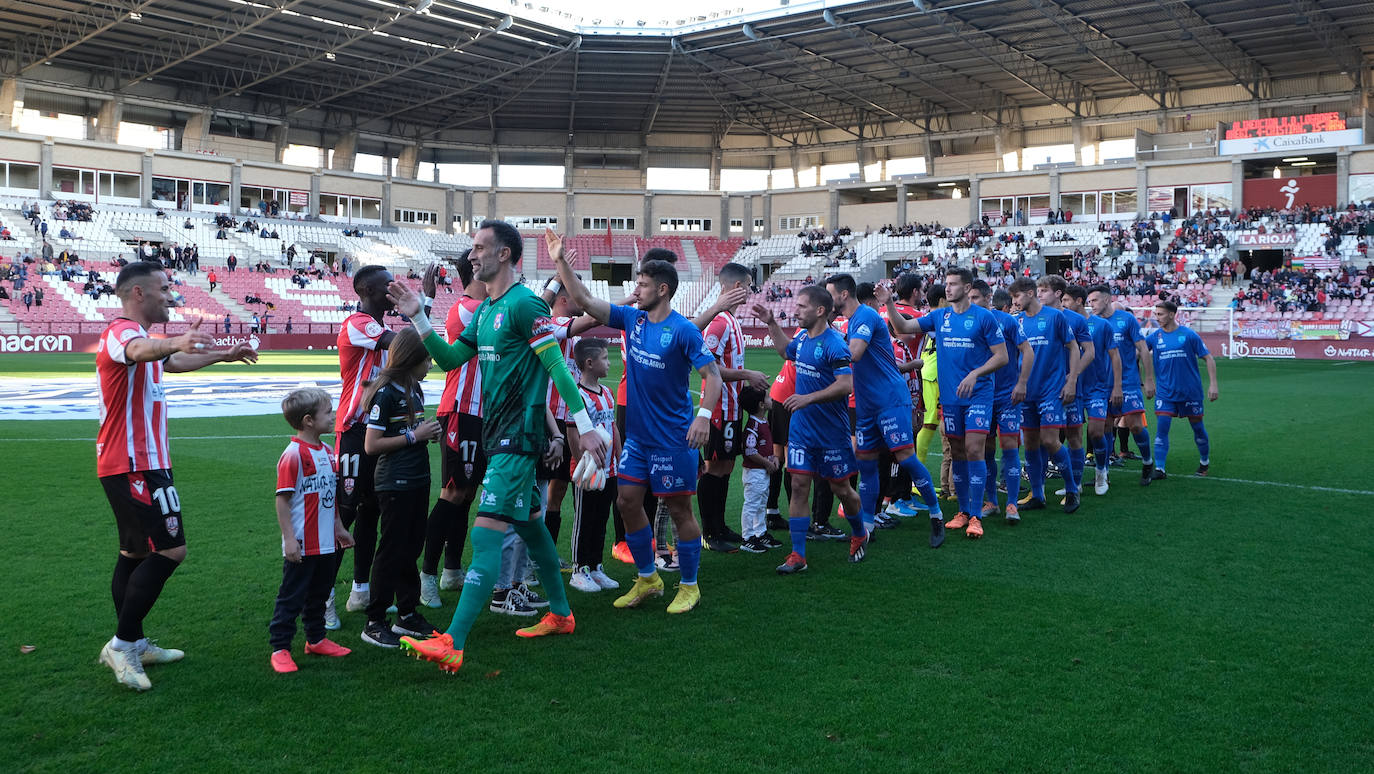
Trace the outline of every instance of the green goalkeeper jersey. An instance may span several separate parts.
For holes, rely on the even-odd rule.
[[[450,370],[463,362],[454,358],[457,351],[475,350],[482,379],[483,441],[487,454],[543,454],[547,449],[549,437],[545,417],[549,380],[548,368],[560,365],[566,371],[554,332],[555,328],[548,305],[524,285],[515,284],[500,298],[484,300],[452,347],[445,346],[437,335],[425,337],[425,345],[441,367]],[[568,405],[571,412],[583,407],[579,399],[577,405]]]

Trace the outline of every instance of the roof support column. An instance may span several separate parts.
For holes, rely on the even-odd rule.
[[[839,190],[832,185],[829,189],[829,201],[827,217],[827,221],[825,227],[828,231],[832,232],[840,226],[839,219]]]
[[[654,216],[654,204],[653,200],[654,196],[652,192],[645,191],[643,199],[643,206],[641,235],[646,238],[653,236],[653,229],[652,220]]]
[[[143,207],[152,207],[152,185],[154,153],[150,150],[144,153],[141,159],[139,204]]]
[[[0,131],[13,131],[17,130],[24,100],[24,87],[18,78],[8,78],[0,82]]]
[[[1244,183],[1243,162],[1239,159],[1233,159],[1231,167],[1231,185],[1232,189],[1231,198],[1231,209],[1233,214],[1243,207],[1243,189]],[[1341,196],[1341,183],[1340,170],[1341,154],[1337,155],[1337,204],[1346,201]],[[1348,179],[1348,152],[1346,156],[1347,161],[1346,168]]]
[[[1350,188],[1350,164],[1351,154],[1349,149],[1338,151],[1336,157],[1336,202],[1338,207],[1350,202],[1349,192]]]
[[[113,143],[117,141],[118,128],[121,121],[124,103],[122,97],[117,96],[102,103],[96,118],[96,124],[94,138],[97,142]]]
[[[419,159],[422,147],[418,144],[402,146],[397,163],[396,177],[406,180],[416,180],[418,176]]]
[[[192,153],[207,150],[209,131],[212,115],[210,109],[193,114],[189,117],[183,129],[180,146],[180,151]],[[281,159],[280,149],[276,156],[276,162],[280,163]]]
[[[457,191],[451,187],[444,190],[443,231],[445,234],[452,235],[455,233],[454,222],[456,211],[456,205]]]
[[[709,175],[709,190],[716,191],[720,190],[721,173],[723,156],[723,152],[721,148],[717,146],[712,152]]]
[[[381,217],[381,225],[384,227],[389,227],[393,225],[392,195],[392,183],[389,175],[382,185],[380,213]]]
[[[231,173],[229,197],[230,216],[236,216],[239,211],[241,206],[242,190],[242,178],[243,164],[242,160],[236,160],[231,167]]]
[[[574,149],[570,146],[565,149],[564,158],[564,192],[565,198],[564,219],[561,230],[563,234],[570,236],[576,234],[576,204],[574,190]]]
[[[1058,169],[1052,169],[1049,173],[1049,207],[1052,212],[1058,210],[1062,207],[1061,202],[1061,193],[1060,189],[1061,183],[1060,173]]]
[[[1137,207],[1136,212],[1136,219],[1141,221],[1145,216],[1145,209],[1148,204],[1148,177],[1147,168],[1142,164],[1137,163],[1137,168],[1136,191]]]
[[[329,168],[336,171],[351,172],[354,168],[358,136],[357,132],[350,132],[340,136],[333,148],[333,156]]]
[[[896,206],[896,218],[895,225],[900,227],[908,222],[907,217],[907,187],[905,182],[899,182],[896,187],[896,193],[897,197]]]
[[[720,217],[718,223],[717,235],[721,239],[728,239],[730,235],[729,231],[730,209],[730,196],[725,193],[721,193],[720,198]]]
[[[772,236],[772,228],[773,224],[772,215],[772,194],[765,192],[762,197],[763,232],[762,237],[768,238]]]
[[[969,222],[974,223],[981,224],[980,199],[980,177],[976,174],[970,177],[969,194]]]
[[[54,142],[51,138],[47,138],[43,141],[40,151],[39,176],[39,187],[40,199],[52,199],[52,174]]]
[[[311,176],[309,195],[309,215],[313,218],[317,218],[321,211],[321,206],[320,202],[321,194],[321,181],[322,177],[321,173],[318,169]]]

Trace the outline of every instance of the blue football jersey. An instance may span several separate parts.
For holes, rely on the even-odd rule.
[[[702,334],[691,321],[674,311],[660,323],[651,322],[646,312],[630,306],[611,305],[609,326],[626,332],[627,374],[626,437],[636,439],[642,446],[673,449],[688,449],[686,436],[696,413],[689,388],[691,372],[714,361],[714,356],[706,347]]]
[[[1029,316],[1022,312],[1017,316],[1022,325],[1022,330],[1034,353],[1034,360],[1027,387],[1027,401],[1034,402],[1058,396],[1064,386],[1068,373],[1068,354],[1065,346],[1075,340],[1067,318],[1058,310],[1044,305],[1035,316]]]
[[[1146,337],[1147,346],[1151,349],[1156,383],[1156,397],[1161,400],[1174,402],[1203,401],[1205,397],[1196,359],[1206,357],[1210,354],[1204,342],[1196,332],[1187,327],[1180,326],[1170,333],[1157,328]]]
[[[973,394],[968,399],[957,395],[957,387],[967,375],[983,365],[991,355],[990,348],[1004,341],[1003,334],[991,312],[977,305],[971,305],[963,314],[956,313],[952,305],[936,309],[917,319],[922,330],[935,336],[940,401],[943,405],[956,406],[991,403],[993,397],[994,379],[990,373],[978,378]]]
[[[849,349],[841,334],[833,329],[828,329],[817,337],[812,338],[806,330],[799,331],[789,343],[786,352],[786,358],[794,362],[796,370],[796,394],[803,395],[821,391],[835,383],[837,376],[852,375]],[[805,448],[831,448],[848,447],[850,432],[847,399],[843,397],[832,401],[805,406],[791,416],[789,428],[789,442]]]
[[[856,413],[860,416],[871,416],[886,408],[911,406],[910,391],[907,381],[899,370],[886,322],[877,311],[861,303],[847,322],[846,341],[861,340],[868,344],[863,357],[852,364]]]

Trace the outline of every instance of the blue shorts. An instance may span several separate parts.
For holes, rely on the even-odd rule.
[[[1123,388],[1123,400],[1121,406],[1110,414],[1112,416],[1124,416],[1139,413],[1143,414],[1145,410],[1144,400],[1141,388],[1139,386],[1132,388]]]
[[[654,496],[695,495],[700,461],[699,452],[690,448],[670,449],[647,447],[632,439],[627,439],[624,444],[617,465],[619,482],[623,485],[648,487]]]
[[[857,417],[855,428],[857,449],[861,452],[876,451],[881,445],[894,452],[914,446],[911,408],[899,405],[882,409],[875,415]]]
[[[831,481],[846,480],[856,472],[857,463],[853,450],[848,446],[832,449],[799,446],[790,442],[787,448],[787,471],[794,474],[817,476]]]
[[[968,434],[987,434],[991,432],[993,412],[991,401],[961,406],[943,406],[943,431],[946,436],[962,437]]]
[[[1065,426],[1065,407],[1057,395],[1036,401],[1026,401],[1022,404],[1022,428],[1061,428]]]
[[[1109,415],[1109,397],[1105,395],[1101,396],[1094,395],[1085,399],[1083,402],[1086,408],[1086,415],[1089,420],[1105,421]]]
[[[1174,417],[1201,418],[1204,414],[1204,405],[1203,400],[1171,401],[1155,398],[1155,414]]]
[[[1021,412],[1022,408],[1020,404],[1012,404],[1009,399],[1006,403],[995,403],[993,412],[996,419],[998,432],[1004,436],[1019,436],[1021,425]]]
[[[1065,405],[1065,423],[1066,427],[1077,427],[1084,424],[1084,418],[1086,403],[1084,399],[1076,394],[1074,401]]]

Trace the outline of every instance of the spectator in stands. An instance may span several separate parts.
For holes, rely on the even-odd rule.
[[[33,292],[34,296],[34,305],[38,307],[43,307],[44,294],[45,292],[42,286],[36,286]]]
[[[44,239],[40,252],[41,257],[45,261],[50,261],[53,259],[54,253],[52,246]]]
[[[8,228],[4,226],[0,225],[0,240],[11,241],[13,240],[13,236]]]
[[[230,315],[226,313],[223,321],[223,325],[224,333],[227,337],[231,332],[231,319]]]
[[[207,275],[207,280],[209,284],[209,288],[212,293],[215,290],[218,282],[218,278],[214,270],[212,268]]]
[[[293,327],[292,317],[289,315],[285,324],[285,334],[291,334]]]
[[[48,225],[46,221],[41,221],[38,226],[37,229],[41,237],[45,239],[48,232]]]
[[[226,240],[227,236],[226,232],[222,227],[217,231],[216,236],[216,240]]]
[[[226,262],[227,272],[233,273],[236,269],[238,262],[238,260],[235,255],[231,253],[227,256]]]
[[[191,219],[187,217],[184,222],[183,227],[185,229],[195,229]]]
[[[31,307],[34,300],[33,290],[23,291],[22,297],[21,297],[27,312]]]

